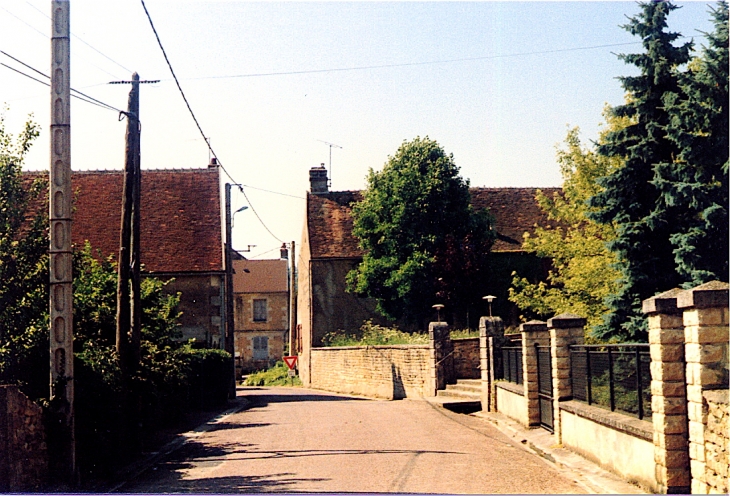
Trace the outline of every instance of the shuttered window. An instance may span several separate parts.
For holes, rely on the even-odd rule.
[[[253,318],[254,322],[267,322],[267,299],[253,299]]]
[[[268,337],[261,336],[253,337],[253,360],[266,360],[269,358],[268,343]]]

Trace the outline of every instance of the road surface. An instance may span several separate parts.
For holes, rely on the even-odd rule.
[[[238,392],[252,403],[251,408],[225,417],[204,432],[192,438],[181,448],[134,480],[118,488],[118,492],[157,493],[323,492],[490,493],[584,493],[582,487],[537,456],[525,450],[486,422],[474,417],[452,413],[420,400],[383,401],[349,397],[299,388],[244,388]]]

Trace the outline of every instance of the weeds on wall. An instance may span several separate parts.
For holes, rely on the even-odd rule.
[[[327,333],[323,338],[323,346],[328,347],[363,346],[391,345],[414,344],[428,344],[428,335],[424,333],[410,333],[402,331],[396,327],[387,327],[374,324],[370,319],[363,324],[358,332],[354,333],[350,333],[340,330]]]

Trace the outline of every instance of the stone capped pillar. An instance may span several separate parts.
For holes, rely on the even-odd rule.
[[[656,491],[665,494],[685,494],[690,492],[687,409],[684,359],[685,355],[683,315],[677,307],[677,296],[684,291],[676,288],[643,301],[643,311],[648,317],[649,339],[651,359],[651,379],[653,436],[655,456]]]
[[[535,345],[549,346],[550,340],[546,322],[534,320],[520,325],[520,329],[522,336],[523,376],[523,381],[528,412],[528,426],[536,426],[540,425],[540,416],[538,390],[538,376],[537,355]]]
[[[569,345],[584,345],[584,328],[586,324],[586,319],[574,314],[564,313],[551,318],[546,322],[549,330],[551,348],[553,396],[553,426],[556,443],[562,443],[562,435],[559,402],[572,397],[570,352]]]
[[[487,411],[496,411],[496,383],[495,379],[498,368],[501,366],[501,350],[504,340],[504,323],[500,317],[493,317],[481,317],[479,325],[480,347],[480,365],[482,385],[482,396],[481,398],[482,410]]]
[[[728,310],[728,284],[717,281],[712,281],[681,293],[677,297],[677,307],[683,311],[687,391],[687,413],[689,421],[689,449],[692,493],[706,494],[710,488],[706,474],[705,440],[705,430],[707,422],[708,407],[703,395],[703,390],[728,389],[728,342],[730,338]]]
[[[453,375],[453,359],[449,325],[444,322],[429,322],[429,358],[430,366],[429,375],[428,396],[436,396],[438,390],[445,389],[446,385]]]

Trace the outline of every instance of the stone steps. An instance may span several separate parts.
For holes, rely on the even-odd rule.
[[[469,379],[459,379],[456,384],[448,384],[444,390],[440,390],[436,393],[438,397],[447,397],[472,402],[481,400],[481,380]]]

